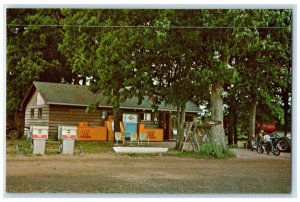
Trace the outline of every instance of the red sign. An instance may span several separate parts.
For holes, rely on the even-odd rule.
[[[91,134],[90,136],[89,133],[90,131],[86,129],[84,130],[82,130],[80,137],[80,138],[89,139],[91,138]]]
[[[156,139],[155,131],[147,131],[148,138],[151,139]]]
[[[75,139],[76,136],[74,135],[66,134],[62,134],[62,139]]]
[[[32,139],[39,139],[37,138],[43,139],[47,139],[47,135],[43,134],[33,134],[32,137]]]

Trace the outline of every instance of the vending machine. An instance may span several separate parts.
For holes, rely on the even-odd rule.
[[[138,115],[136,114],[123,114],[123,119],[125,134],[125,138],[130,138],[130,133],[137,132]]]

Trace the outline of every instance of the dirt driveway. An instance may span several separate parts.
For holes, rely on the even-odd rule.
[[[234,193],[238,194],[251,193],[280,193],[287,194],[291,192],[291,153],[282,153],[278,156],[263,154],[259,154],[246,149],[234,149],[238,157],[227,159],[204,159],[186,158],[167,156],[138,156],[118,155],[113,152],[106,152],[102,154],[95,154],[71,156],[55,155],[57,156],[13,157],[7,157],[6,164],[6,190],[8,193],[90,193],[132,193],[187,194]]]

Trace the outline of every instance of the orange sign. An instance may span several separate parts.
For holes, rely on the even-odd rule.
[[[149,141],[161,141],[162,143],[163,139],[163,129],[158,129],[160,128],[155,129],[151,128],[144,128],[144,124],[140,124],[139,131],[139,133],[146,133],[149,139]]]
[[[107,129],[104,125],[104,127],[78,127],[78,131],[77,138],[79,141],[106,141],[107,139]]]

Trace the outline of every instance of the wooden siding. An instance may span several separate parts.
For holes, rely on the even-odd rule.
[[[39,92],[38,91],[36,104],[39,105],[44,105],[45,103],[44,99],[43,98]]]
[[[108,112],[108,115],[112,115],[112,110],[108,108],[106,109],[98,109],[92,112],[86,113],[86,107],[72,106],[50,105],[27,105],[25,113],[25,126],[49,126],[49,139],[57,139],[58,127],[60,125],[71,125],[78,126],[80,122],[87,122],[91,126],[104,126],[104,120],[102,120],[102,112],[104,111]],[[122,119],[123,113],[133,113],[138,115],[139,119],[139,123],[144,123],[147,127],[152,128],[158,128],[159,124],[161,129],[163,127],[162,123],[166,122],[169,126],[169,131],[165,138],[172,138],[172,128],[176,127],[176,120],[173,120],[171,115],[171,113],[167,121],[163,119],[167,118],[165,116],[161,117],[160,124],[156,123],[153,121],[140,121],[141,114],[149,111],[131,110],[126,110],[122,109],[120,119]],[[42,117],[38,117],[38,110],[42,108]],[[34,117],[31,117],[31,109],[35,110],[34,111]],[[191,113],[187,113],[187,116],[195,116],[196,114]],[[161,115],[166,114],[162,111]],[[29,131],[25,128],[25,132]],[[30,99],[33,100],[37,99]]]
[[[40,105],[38,106],[27,106],[25,112],[25,126],[48,126],[49,122],[49,105]],[[41,109],[42,109],[42,116],[40,117],[38,117],[38,110]],[[35,110],[34,111],[34,115],[35,116],[31,117],[31,109]],[[30,130],[25,128],[25,134]]]
[[[81,122],[88,122],[89,125],[94,126],[103,126],[104,122],[101,118],[102,114],[102,110],[98,109],[95,111],[91,111],[93,112],[86,113],[86,107],[66,106],[52,105],[50,106],[49,127],[49,133],[50,135],[55,137],[57,136],[58,128],[59,125],[71,125],[78,126],[80,121]],[[103,111],[107,111],[109,110],[105,110]]]
[[[32,96],[27,105],[27,107],[30,106],[36,106],[37,104],[37,99],[38,91],[35,90],[35,91]]]

